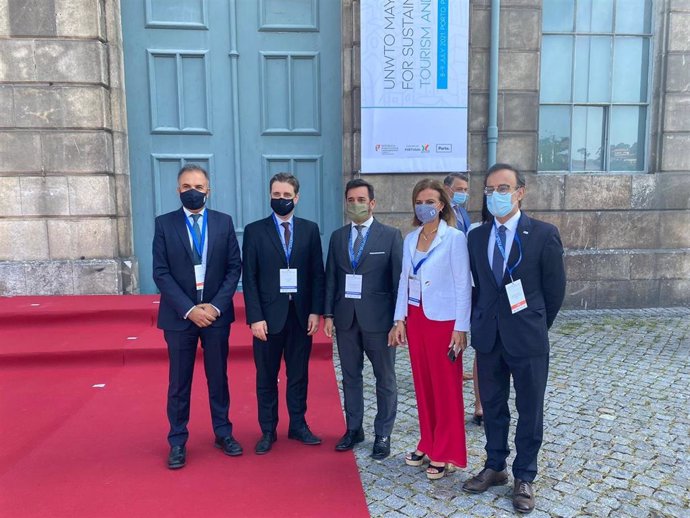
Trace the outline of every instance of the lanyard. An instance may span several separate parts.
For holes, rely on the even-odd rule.
[[[203,254],[206,234],[207,226],[207,211],[204,211],[201,235],[201,241],[199,242],[196,236],[192,225],[189,220],[191,216],[189,217],[185,216],[185,221],[191,236],[195,248],[197,252],[202,259],[203,263]]]
[[[294,239],[294,224],[293,226],[293,230],[290,241],[289,246],[286,247],[284,235],[275,213],[273,213],[272,216],[279,236],[282,244],[286,259],[287,263],[289,269],[291,255],[293,247]]]
[[[354,273],[355,273],[362,256],[364,247],[368,238],[369,234],[369,229],[364,236],[357,251],[356,256],[354,249],[354,241],[350,238],[349,245],[349,256],[351,263],[352,268]]]
[[[431,255],[433,252],[437,247],[436,247],[428,251],[427,255],[423,258],[415,265],[413,260],[412,259],[413,274],[416,276],[421,267],[427,260]]]
[[[519,255],[518,259],[512,267],[508,266],[507,260],[508,260],[506,255],[505,246],[499,237],[498,229],[494,219],[495,241],[495,246],[498,246],[500,252],[503,258],[506,263],[506,267],[512,282],[513,280],[512,272],[519,266],[522,259],[522,250],[521,241],[516,227],[514,241],[516,241],[518,245]]]

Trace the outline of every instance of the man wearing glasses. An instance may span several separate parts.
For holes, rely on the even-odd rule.
[[[472,346],[476,349],[480,394],[484,415],[487,457],[483,470],[465,482],[462,489],[471,493],[480,493],[492,486],[507,483],[506,460],[509,454],[508,439],[510,416],[508,403],[511,375],[515,389],[518,418],[515,438],[516,456],[512,468],[514,480],[513,507],[517,512],[528,513],[534,509],[535,503],[532,485],[537,473],[537,459],[543,436],[543,404],[548,375],[549,355],[548,330],[554,321],[563,301],[566,283],[563,259],[563,249],[558,231],[555,226],[529,217],[519,209],[525,193],[525,181],[521,173],[508,164],[496,164],[487,171],[484,191],[488,209],[494,218],[469,234],[468,241],[471,269],[475,284],[471,322]]]

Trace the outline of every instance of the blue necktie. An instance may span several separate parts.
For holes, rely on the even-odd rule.
[[[500,250],[497,241],[494,245],[492,269],[497,285],[502,287],[504,274],[504,258]],[[496,236],[501,242],[505,251],[506,239],[506,227],[502,225],[498,228],[498,232]]]
[[[456,225],[459,231],[460,230],[464,233],[466,233],[465,223],[464,220],[461,207],[456,205],[455,209],[457,225]]]
[[[201,232],[198,220],[202,216],[199,214],[193,214],[190,216],[194,219],[193,227],[193,231],[195,239],[195,243],[201,244]],[[194,265],[202,264],[202,258],[197,250],[196,246],[192,246],[193,251]]]

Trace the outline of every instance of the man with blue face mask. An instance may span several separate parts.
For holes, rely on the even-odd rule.
[[[469,198],[469,178],[466,174],[454,172],[447,175],[444,180],[444,187],[451,199],[452,207],[456,217],[456,224],[458,229],[467,234],[471,224],[470,218],[466,209]]]
[[[508,439],[510,416],[508,403],[511,375],[515,389],[518,418],[515,438],[516,456],[512,466],[514,480],[513,507],[517,512],[528,513],[534,509],[535,501],[532,485],[537,473],[537,459],[543,436],[543,406],[549,366],[549,343],[548,332],[563,302],[566,282],[563,259],[563,249],[557,227],[529,217],[520,208],[525,191],[525,179],[515,168],[507,164],[496,164],[486,172],[484,194],[493,220],[473,230],[468,237],[470,264],[475,286],[471,324],[472,345],[476,351],[480,394],[484,416],[487,458],[482,471],[464,483],[463,490],[472,493],[480,493],[493,486],[507,483],[506,460],[509,454]]]

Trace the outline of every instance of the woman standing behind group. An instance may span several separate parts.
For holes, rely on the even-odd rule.
[[[441,183],[431,179],[423,179],[415,185],[412,196],[415,214],[413,222],[417,229],[406,236],[403,251],[403,261],[395,313],[395,344],[408,343],[419,417],[420,439],[416,450],[406,455],[406,464],[420,467],[428,457],[430,464],[426,472],[428,479],[438,479],[457,467],[466,467],[466,453],[462,388],[462,353],[467,345],[471,305],[471,283],[466,236],[455,228],[455,219],[449,198]]]

